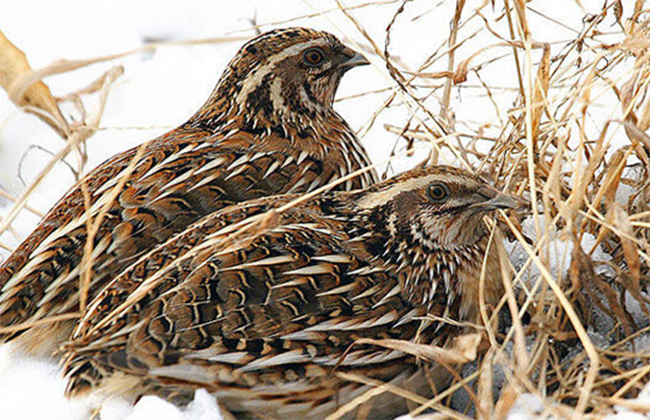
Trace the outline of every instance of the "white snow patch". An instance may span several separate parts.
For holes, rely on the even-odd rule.
[[[629,408],[618,406],[613,407],[617,413],[606,417],[602,420],[646,420],[650,419],[650,384],[647,384],[637,397],[629,401],[642,406],[648,407],[644,409],[633,410]]]
[[[38,359],[25,355],[11,345],[0,345],[0,419],[19,419],[86,420],[98,409],[102,420],[119,420],[123,419],[134,420],[222,420],[216,399],[204,390],[198,390],[193,401],[186,407],[181,409],[160,398],[152,396],[143,397],[135,406],[128,400],[116,397],[101,400],[94,396],[69,399],[64,398],[66,383],[62,375],[61,367],[50,360]]]
[[[548,243],[548,258],[544,263],[553,270],[552,274],[558,279],[566,275],[571,263],[571,256],[574,245],[572,241],[561,238],[560,233],[552,225],[550,231],[545,230],[545,219],[543,215],[539,215],[539,224],[542,235]],[[611,257],[598,244],[592,252],[592,249],[596,244],[596,238],[590,234],[584,234],[581,243],[582,250],[586,253],[591,253],[592,261],[605,262],[610,261]],[[517,268],[521,268],[530,257],[518,241],[513,242],[507,242],[505,245],[513,265]],[[528,217],[522,223],[523,232],[532,244],[538,244],[540,238],[538,237],[537,230],[533,217]],[[535,281],[541,273],[539,269],[534,263],[530,263],[526,278]],[[596,274],[602,274],[613,273],[610,267],[603,264],[595,267]]]
[[[131,414],[127,417],[123,417],[119,415],[114,417],[107,413],[105,418],[103,409],[102,412],[102,419],[116,419],[125,418],[128,420],[160,419],[171,420],[221,420],[218,406],[214,397],[204,390],[200,390],[195,393],[195,398],[185,409],[180,409],[174,405],[157,397],[149,396],[143,397],[135,406]]]
[[[0,349],[0,419],[38,419],[67,420],[88,418],[89,411],[87,402],[82,400],[70,400],[63,398],[66,383],[62,380],[60,367],[50,361],[34,359],[20,356],[11,345],[2,345]]]
[[[516,401],[507,417],[507,420],[530,420],[537,419],[554,420],[554,417],[542,416],[545,411],[544,402],[536,395],[527,393],[521,395]]]

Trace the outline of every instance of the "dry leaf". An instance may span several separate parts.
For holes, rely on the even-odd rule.
[[[624,10],[623,9],[623,5],[621,1],[622,0],[615,0],[613,7],[614,14],[618,24],[622,26],[621,19],[623,15]]]
[[[550,72],[550,47],[548,44],[544,44],[542,60],[539,65],[533,89],[532,107],[532,114],[531,118],[532,122],[532,136],[533,140],[537,139],[539,132],[539,125],[542,114],[546,107],[546,100],[549,86]]]
[[[650,127],[650,96],[646,96],[645,103],[639,113],[637,125],[641,131],[647,131]],[[650,75],[650,69],[646,66],[644,66],[644,71],[641,78],[645,82]],[[638,60],[647,60],[645,55]]]
[[[614,203],[608,211],[606,215],[606,219],[609,224],[616,228],[612,230],[619,238],[627,269],[619,273],[617,280],[623,285],[625,291],[629,292],[632,297],[640,304],[640,307],[646,316],[650,317],[650,311],[648,307],[650,300],[644,293],[640,282],[641,278],[641,261],[638,252],[637,244],[635,240],[636,236],[628,213],[623,208],[620,204]]]
[[[597,203],[601,197],[604,197],[606,205],[609,205],[615,202],[615,197],[620,185],[621,179],[627,158],[629,154],[622,149],[618,149],[614,153],[612,157],[606,166],[607,173],[605,179],[601,184],[601,189],[596,196]]]
[[[650,138],[647,134],[634,124],[628,121],[623,121],[622,123],[625,129],[625,131],[628,137],[635,146],[636,147],[642,147],[646,153],[650,153]]]
[[[626,309],[618,300],[617,292],[606,282],[599,276],[595,272],[593,263],[591,259],[582,249],[579,244],[575,244],[572,253],[570,268],[568,273],[573,289],[577,292],[572,299],[573,303],[578,308],[585,325],[589,325],[590,312],[596,307],[602,312],[606,314],[616,321],[621,323],[624,330],[629,334],[633,329],[633,321]],[[606,305],[602,300],[603,296],[607,301]]]
[[[354,342],[357,344],[366,344],[375,345],[403,352],[426,359],[445,364],[462,364],[470,362],[476,359],[478,351],[478,347],[481,341],[481,335],[477,333],[473,333],[456,337],[453,341],[452,347],[448,349],[442,347],[431,345],[417,344],[403,340],[386,339],[382,340],[368,339],[361,339]]]
[[[611,224],[616,227],[617,231],[616,232],[620,239],[625,259],[631,276],[635,283],[639,282],[641,264],[637,249],[635,242],[631,239],[635,237],[634,231],[628,214],[618,203],[614,203],[608,212],[607,217]]]
[[[506,419],[509,415],[512,408],[516,402],[521,392],[515,388],[513,382],[508,382],[505,387],[500,393],[498,401],[496,403],[494,414],[494,418],[499,420]]]
[[[478,396],[478,403],[477,412],[487,414],[494,413],[494,371],[493,367],[495,362],[493,352],[488,352],[482,362],[479,370],[477,398]],[[484,416],[480,416],[480,418],[484,418]]]
[[[24,53],[6,38],[0,30],[0,84],[6,91],[14,104],[38,116],[65,138],[69,130],[66,122],[61,114],[56,101],[45,83],[39,80],[35,81],[28,77],[33,72]],[[36,112],[36,110],[42,111],[48,116],[44,118],[43,112]]]

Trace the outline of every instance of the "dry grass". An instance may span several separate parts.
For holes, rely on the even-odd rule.
[[[604,5],[600,14],[587,16],[574,38],[552,47],[532,30],[527,18],[531,11],[522,1],[486,2],[479,6],[459,0],[450,21],[447,41],[416,70],[409,70],[391,55],[390,32],[399,27],[400,17],[411,5],[407,2],[397,4],[382,50],[369,38],[373,50],[382,57],[395,84],[394,95],[407,104],[413,115],[408,125],[390,128],[408,141],[429,141],[433,145],[432,162],[449,155],[462,166],[473,167],[495,179],[498,184],[531,200],[530,212],[515,219],[502,214],[505,232],[524,258],[512,258],[511,275],[504,276],[507,295],[504,303],[511,315],[506,327],[485,331],[489,345],[477,362],[477,371],[463,379],[470,387],[469,405],[453,404],[460,411],[446,416],[460,419],[469,413],[478,418],[503,418],[520,394],[532,393],[545,402],[546,412],[558,418],[600,418],[619,403],[646,412],[648,408],[620,401],[635,396],[648,380],[647,353],[640,338],[647,337],[649,250],[649,139],[646,132],[650,126],[648,14],[643,9],[643,1],[625,7],[615,1]],[[509,92],[513,102],[501,124],[487,127],[452,119],[457,105],[451,98],[450,89],[478,79],[486,96],[498,109],[497,98],[506,89],[483,80],[493,60],[511,60],[518,86]],[[482,32],[489,32],[496,40],[491,46],[473,49],[472,40]],[[473,32],[464,29],[474,19],[482,19],[484,27]],[[501,57],[481,61],[484,52],[497,48]],[[446,69],[432,71],[427,68],[434,62],[448,63]],[[445,81],[429,88],[421,83],[432,79]],[[364,35],[363,23],[346,13]],[[562,258],[568,262],[568,271],[557,269]],[[432,107],[428,97],[438,97],[439,105]],[[598,107],[610,107],[606,117]],[[505,377],[496,381],[495,369]],[[522,219],[528,228],[522,231]],[[617,109],[619,117],[611,119]],[[561,22],[561,11],[555,18]]]
[[[617,404],[645,413],[649,406],[625,400],[635,396],[650,378],[647,349],[649,308],[647,291],[650,257],[650,193],[649,162],[650,95],[649,16],[642,3],[606,2],[599,13],[585,16],[582,28],[576,28],[574,38],[551,45],[537,35],[528,21],[536,2],[527,7],[524,1],[500,1],[478,4],[457,0],[449,21],[446,40],[414,70],[400,61],[398,48],[391,49],[391,33],[411,21],[427,16],[407,12],[419,2],[397,2],[381,48],[367,33],[363,21],[337,1],[343,12],[385,64],[393,81],[392,96],[385,106],[406,105],[411,113],[408,123],[387,127],[408,143],[427,141],[433,145],[430,161],[451,160],[458,165],[473,168],[494,179],[498,185],[527,198],[534,205],[516,218],[502,214],[502,228],[521,257],[503,258],[507,320],[497,329],[484,310],[486,345],[473,370],[465,367],[460,384],[469,398],[450,400],[455,412],[440,409],[444,394],[414,410],[411,415],[419,415],[425,407],[436,407],[444,418],[503,418],[522,393],[536,394],[545,404],[540,417],[552,415],[558,418],[602,418]],[[453,99],[452,91],[478,80],[483,99],[492,103],[501,120],[488,126],[453,119],[462,103]],[[492,64],[506,61],[516,78],[514,89],[502,79],[494,83]],[[562,10],[546,19],[562,26]],[[475,39],[490,34],[494,43],[480,45]],[[506,112],[502,107],[504,94],[511,101]],[[478,19],[483,22],[482,28],[470,24]],[[559,269],[563,259],[569,269]]]
[[[650,138],[646,133],[650,127],[650,17],[643,2],[603,2],[601,12],[585,16],[582,27],[572,29],[572,38],[552,43],[540,37],[531,23],[536,3],[526,4],[523,0],[455,1],[455,10],[416,69],[406,64],[390,40],[405,25],[439,12],[443,5],[424,0],[371,2],[347,8],[342,1],[336,0],[338,7],[320,13],[340,16],[352,29],[347,30],[350,39],[363,39],[359,46],[386,66],[387,86],[377,89],[387,97],[360,133],[381,121],[383,112],[397,106],[407,109],[410,117],[401,124],[387,124],[385,128],[399,136],[394,153],[409,153],[410,146],[421,141],[431,145],[430,162],[446,161],[484,173],[504,189],[526,198],[531,204],[528,212],[516,215],[501,214],[499,224],[511,246],[509,255],[501,252],[506,294],[503,300],[500,326],[486,308],[482,308],[485,327],[474,328],[485,337],[473,369],[466,367],[450,388],[429,401],[408,392],[358,376],[345,379],[377,385],[373,392],[341,408],[332,418],[362,405],[369,398],[385,392],[397,393],[414,402],[413,417],[432,407],[439,412],[426,418],[504,418],[520,395],[527,393],[540,397],[545,408],[540,417],[552,415],[558,418],[601,418],[618,405],[645,412],[649,407],[630,401],[650,379],[649,353],[645,347],[650,337],[648,284],[650,268]],[[77,125],[65,123],[44,85],[34,94],[29,85],[15,85],[41,79],[49,72],[32,72],[24,61],[13,79],[1,83],[20,107],[31,94],[41,99],[29,103],[30,109],[55,127],[67,143],[16,202],[10,214],[0,223],[0,234],[9,229],[16,215],[25,209],[30,192],[58,161],[73,150],[83,154],[82,144],[98,126],[102,112]],[[365,7],[387,7],[395,12],[381,40],[372,37],[360,17]],[[476,94],[496,117],[489,124],[461,118],[463,102],[454,97],[459,92]],[[117,69],[75,96],[94,91],[105,92],[118,74]],[[55,69],[65,71],[101,60],[115,59],[119,54]],[[561,10],[555,15],[543,19],[559,27],[564,26]],[[493,76],[507,67],[508,81]],[[468,396],[466,400],[451,395],[460,390]],[[261,29],[290,21],[264,25]],[[93,274],[86,270],[85,281]]]

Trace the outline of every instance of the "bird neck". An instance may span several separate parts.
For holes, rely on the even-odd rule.
[[[411,234],[409,230],[397,229],[389,209],[380,207],[369,210],[362,210],[354,206],[355,198],[363,193],[339,193],[339,196],[345,196],[344,204],[334,205],[349,224],[350,242],[373,265],[388,273],[399,281],[402,298],[416,308],[424,307],[427,311],[438,315],[455,319],[477,321],[478,314],[474,310],[478,305],[482,263],[486,255],[489,239],[488,233],[481,235],[477,241],[451,249],[437,246],[432,241],[424,241]],[[486,298],[492,306],[501,295],[501,281],[492,274],[499,274],[498,267],[491,267],[499,262],[494,254],[492,246],[488,256],[489,272],[485,278],[485,283],[489,289]]]
[[[430,242],[416,241],[411,237],[407,238],[391,235],[386,235],[384,250],[379,257],[388,270],[393,273],[399,279],[402,290],[402,297],[416,306],[423,306],[430,310],[441,304],[445,307],[445,312],[439,315],[457,317],[460,303],[458,299],[462,294],[462,286],[465,281],[478,281],[483,254],[485,249],[482,241],[451,249],[434,247]]]

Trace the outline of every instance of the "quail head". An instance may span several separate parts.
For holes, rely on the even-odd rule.
[[[264,33],[245,44],[231,61],[209,99],[187,123],[144,145],[113,157],[84,177],[45,217],[36,229],[0,267],[0,326],[13,331],[0,336],[0,340],[9,340],[21,334],[27,325],[33,325],[20,341],[35,351],[48,353],[69,336],[73,320],[50,323],[53,316],[78,314],[97,291],[145,252],[203,216],[231,204],[268,195],[311,191],[369,165],[367,155],[348,125],[331,107],[342,75],[352,67],[368,64],[364,57],[345,46],[334,35],[310,29],[290,28]],[[377,180],[376,172],[370,170],[335,187],[347,190],[368,186]],[[89,254],[84,258],[89,223],[98,225]],[[91,264],[90,285],[80,290],[81,274],[87,271],[88,260]],[[85,203],[83,188],[87,189],[91,201]]]
[[[197,388],[206,388],[237,417],[292,418],[323,418],[348,401],[369,390],[368,386],[346,379],[341,373],[351,373],[400,386],[407,383],[419,393],[427,388],[420,359],[397,350],[357,342],[361,339],[398,339],[420,344],[444,345],[460,332],[459,322],[479,322],[479,280],[484,257],[488,266],[483,279],[485,306],[494,308],[502,293],[499,265],[482,217],[497,209],[514,207],[515,201],[467,172],[449,167],[430,167],[409,172],[360,191],[330,193],[301,204],[285,206],[299,195],[288,195],[250,201],[213,213],[149,252],[110,283],[94,301],[67,348],[66,367],[71,395],[94,391],[132,395],[158,394],[176,403],[186,403]],[[389,418],[405,411],[404,401],[384,395],[374,398],[371,415]]]

